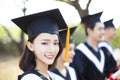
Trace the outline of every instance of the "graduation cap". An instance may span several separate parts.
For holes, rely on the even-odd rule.
[[[29,15],[21,17],[14,19],[12,19],[13,22],[22,29],[22,31],[26,33],[27,35],[28,33],[29,38],[35,35],[37,35],[42,32],[54,34],[58,34],[58,30],[67,28],[67,25],[64,20],[63,17],[60,12],[59,9],[54,9],[50,10],[42,12]]]
[[[93,25],[97,22],[101,22],[100,18],[102,14],[102,12],[97,13],[92,15],[89,15],[82,17],[81,23],[83,23],[87,25]]]
[[[108,28],[115,28],[114,24],[113,23],[113,19],[111,19],[109,20],[105,22],[104,21],[105,29]]]
[[[63,45],[64,43],[65,45],[66,41],[67,29],[60,31],[59,34],[60,38],[62,42]],[[70,43],[74,43],[73,42],[72,36],[76,28],[76,26],[71,28],[70,29]]]
[[[66,48],[64,57],[64,61],[67,61],[68,59],[69,45],[69,43],[73,43],[72,35],[74,32],[76,28],[77,27],[71,27],[73,28],[69,28],[65,30],[59,32],[60,37],[63,45],[64,44],[65,44],[65,48]]]

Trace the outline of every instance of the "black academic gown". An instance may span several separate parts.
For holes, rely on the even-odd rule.
[[[76,74],[77,74],[79,80],[104,80],[105,76],[104,73],[99,70],[95,65],[93,61],[92,61],[84,54],[86,51],[84,51],[84,53],[80,50],[78,49],[76,49],[75,52],[76,54],[74,58],[72,63],[69,65],[71,66],[76,70]],[[101,57],[98,51],[97,53],[94,49],[93,51],[93,48],[88,45],[86,41],[84,44],[92,53],[99,61],[101,58]],[[89,54],[88,52],[87,54]]]
[[[104,53],[106,58],[105,59],[106,63],[105,61],[105,67],[104,72],[107,77],[109,77],[111,73],[113,73],[117,71],[118,70],[116,66],[117,65],[116,60],[115,60],[112,46],[107,42],[105,41],[103,41],[99,43],[98,46],[98,47],[102,49]],[[100,47],[100,45],[101,45],[101,46]]]
[[[71,80],[70,74],[69,73],[66,67],[67,74],[66,77],[61,74],[58,70],[58,69],[53,70],[52,72],[53,72],[58,75],[60,76],[65,80]]]
[[[66,76],[64,76],[64,75],[60,73],[58,69],[55,69],[51,71],[53,73],[51,73],[54,78],[54,80],[78,80],[74,69],[73,68],[69,66],[65,66],[66,70]]]

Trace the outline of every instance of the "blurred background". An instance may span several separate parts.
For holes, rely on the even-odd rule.
[[[19,62],[19,60],[23,51],[25,43],[27,39],[27,36],[13,23],[12,23],[11,19],[18,17],[35,13],[51,9],[58,8],[59,8],[68,26],[70,27],[79,26],[73,35],[73,38],[75,42],[75,45],[80,44],[78,43],[84,42],[86,37],[85,34],[83,26],[80,24],[81,20],[81,17],[86,16],[84,15],[92,14],[103,11],[102,17],[101,18],[102,22],[106,21],[112,18],[114,19],[113,23],[115,24],[117,30],[117,34],[116,38],[112,41],[112,44],[115,49],[115,54],[117,58],[117,63],[119,66],[120,62],[120,21],[120,13],[119,9],[120,5],[119,6],[120,0],[0,0],[0,80],[17,80],[17,76],[23,72],[18,68]]]

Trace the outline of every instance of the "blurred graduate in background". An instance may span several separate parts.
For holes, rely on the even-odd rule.
[[[107,48],[107,50],[109,50],[111,55],[112,55],[113,60],[115,61],[116,60],[114,54],[114,50],[112,46],[111,42],[116,36],[116,29],[113,23],[113,19],[112,19],[110,20],[109,20],[105,22],[104,21],[105,29],[104,36],[103,37],[103,41],[99,42],[98,47],[101,48]]]
[[[62,42],[63,48],[63,50],[61,54],[57,60],[57,62],[56,69],[52,71],[54,76],[54,74],[56,74],[60,76],[61,78],[56,77],[56,80],[77,80],[76,74],[74,69],[73,68],[69,66],[69,62],[70,64],[73,60],[73,58],[75,54],[74,49],[75,47],[74,42],[72,38],[72,34],[73,34],[76,28],[77,27],[73,27],[71,28],[70,29],[70,38],[67,40],[69,40],[68,53],[67,55],[66,53],[66,49],[67,41],[66,43],[67,39],[66,40],[67,36],[67,30],[63,30],[59,32],[60,37]],[[68,65],[65,64],[68,63]],[[65,58],[66,57],[68,58]]]
[[[98,47],[102,49],[104,52],[106,56],[108,56],[106,60],[108,61],[106,62],[110,62],[105,65],[108,67],[105,68],[105,72],[108,77],[113,73],[116,71],[117,71],[117,65],[115,55],[114,50],[112,46],[111,42],[116,36],[116,29],[113,23],[113,19],[111,19],[109,20],[105,22],[104,21],[105,29],[104,35],[103,39],[104,37],[103,41],[100,41],[98,45]],[[108,70],[107,69],[109,69],[109,73]]]
[[[95,14],[84,16],[86,17],[82,17],[82,19],[81,23],[83,23],[85,28],[86,35],[87,37],[85,42],[81,43],[76,47],[75,52],[76,53],[72,63],[71,62],[71,66],[76,70],[77,77],[78,75],[79,80],[104,80],[106,76],[104,76],[104,72],[105,60],[105,56],[102,50],[98,49],[97,45],[98,43],[101,39],[104,34],[104,25],[101,21],[100,18],[102,14],[102,12],[100,12]]]

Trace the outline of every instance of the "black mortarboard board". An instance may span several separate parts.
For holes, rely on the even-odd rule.
[[[60,12],[59,9],[53,9],[51,10],[50,10],[42,12],[29,15],[21,17],[14,19],[12,19],[13,22],[22,29],[22,31],[26,33],[27,35],[28,33],[29,38],[42,32],[54,34],[58,34],[58,30],[62,29],[67,28],[67,25],[64,20],[63,17]]]
[[[113,23],[113,19],[111,19],[109,20],[104,22],[105,28],[105,29],[108,28],[115,28],[115,27]]]
[[[63,30],[59,32],[60,38],[62,42],[63,45],[64,43],[65,45],[66,41],[67,29]],[[74,27],[70,28],[70,43],[73,43],[72,35],[74,32],[76,28],[77,27]]]
[[[89,25],[93,25],[97,22],[101,22],[100,18],[102,14],[102,12],[100,12],[95,14],[89,15],[82,17],[81,22],[82,23]]]

